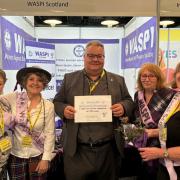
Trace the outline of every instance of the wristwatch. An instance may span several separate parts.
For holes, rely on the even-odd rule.
[[[169,154],[167,149],[165,149],[163,153],[163,157],[166,158],[168,158]]]

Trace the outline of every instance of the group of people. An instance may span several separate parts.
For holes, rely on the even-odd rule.
[[[54,115],[55,113],[63,119],[63,126],[62,136],[64,171],[66,180],[117,180],[121,174],[120,167],[125,154],[122,134],[117,134],[117,129],[121,124],[122,117],[128,117],[129,123],[133,123],[138,120],[144,127],[147,138],[146,146],[135,149],[135,155],[139,156],[139,172],[136,172],[137,179],[142,180],[154,179],[161,180],[178,180],[180,176],[180,131],[177,130],[180,125],[180,62],[177,66],[174,76],[173,88],[168,88],[165,84],[165,79],[159,67],[154,64],[146,63],[140,68],[137,80],[137,91],[134,96],[134,102],[132,99],[127,88],[123,77],[104,70],[105,54],[104,45],[99,41],[95,40],[89,42],[86,46],[84,54],[84,69],[70,73],[65,74],[64,79],[59,91],[54,98],[53,103],[43,98],[41,92],[47,85],[51,78],[51,74],[47,71],[37,67],[27,67],[19,70],[16,77],[18,83],[21,87],[23,91],[6,94],[0,96],[0,178],[5,180],[8,169],[9,178],[13,180],[43,179],[47,179],[47,173],[53,154],[55,142],[55,124]],[[74,122],[76,110],[74,96],[95,96],[97,95],[111,95],[112,104],[110,108],[112,112],[112,122],[94,122],[78,123]],[[3,85],[6,81],[6,77],[0,71],[0,84],[2,79]]]

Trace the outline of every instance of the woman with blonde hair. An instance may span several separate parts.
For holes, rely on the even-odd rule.
[[[134,97],[134,101],[136,105],[135,114],[135,119],[141,122],[145,129],[145,131],[147,135],[147,141],[146,145],[147,147],[151,147],[153,146],[157,147],[161,144],[159,144],[158,135],[159,130],[158,129],[158,123],[163,113],[167,107],[175,93],[175,91],[165,86],[165,79],[163,74],[161,70],[157,65],[149,63],[147,63],[141,66],[138,74],[137,85],[137,92],[136,92]],[[155,162],[152,161],[150,166],[149,167],[150,163],[142,162],[142,164],[141,171],[139,175],[139,179],[146,180],[152,179],[156,179],[158,165],[157,167],[157,161]]]

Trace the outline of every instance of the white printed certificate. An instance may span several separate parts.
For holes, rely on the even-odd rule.
[[[75,96],[74,103],[75,101],[74,107],[75,105],[75,120],[74,118],[75,123],[100,122],[112,122],[112,112],[111,108],[112,104],[111,96],[109,95],[93,95],[89,96]]]

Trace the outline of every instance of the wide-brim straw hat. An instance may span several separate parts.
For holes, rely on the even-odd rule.
[[[29,73],[37,73],[37,72],[41,74],[44,74],[47,78],[47,82],[48,84],[51,80],[51,74],[47,71],[39,67],[26,67],[21,69],[17,72],[16,78],[17,82],[17,84],[18,84],[22,85],[23,83],[23,78]]]

